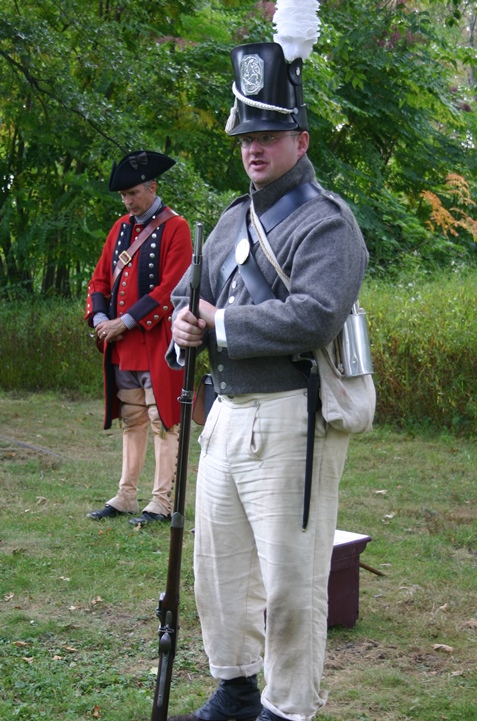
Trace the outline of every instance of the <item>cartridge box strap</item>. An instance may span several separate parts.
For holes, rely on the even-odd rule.
[[[147,238],[162,224],[170,218],[179,215],[169,207],[166,208],[154,218],[149,223],[136,238],[130,246],[120,254],[113,273],[113,284],[125,266],[130,263],[133,257]]]
[[[322,189],[317,184],[309,182],[297,187],[283,196],[259,218],[266,233],[269,233],[272,229],[278,225],[302,205],[311,199],[316,197],[322,193]],[[234,248],[225,260],[219,272],[215,292],[215,298],[219,296],[220,292],[230,276],[234,272],[237,267],[237,257],[236,248]],[[243,217],[241,215],[238,226],[238,241],[245,237],[243,231]],[[248,199],[246,207],[248,209],[250,201]],[[256,243],[256,237],[252,240]]]

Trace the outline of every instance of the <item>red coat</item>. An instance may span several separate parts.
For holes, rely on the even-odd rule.
[[[106,344],[104,356],[105,402],[105,429],[110,427],[112,419],[119,417],[119,407],[114,380],[113,364],[119,364],[120,370],[150,371],[153,389],[161,420],[167,429],[180,421],[180,405],[178,401],[182,389],[183,371],[171,370],[164,358],[171,339],[171,322],[172,310],[171,293],[191,263],[192,249],[190,230],[186,221],[180,216],[172,217],[150,235],[123,270],[113,289],[114,259],[133,242],[144,226],[130,223],[129,215],[124,215],[115,222],[108,235],[99,260],[89,284],[85,318],[91,326],[94,314],[98,312],[106,313],[110,319],[129,313],[139,326],[125,332],[124,339],[112,344]]]

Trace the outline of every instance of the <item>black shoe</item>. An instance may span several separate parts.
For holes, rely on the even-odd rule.
[[[113,507],[106,504],[103,509],[96,511],[89,512],[86,516],[92,519],[99,521],[104,518],[110,518],[126,514],[123,512],[119,511]]]
[[[144,511],[140,517],[130,519],[129,523],[133,525],[139,525],[143,526],[155,522],[168,522],[172,519],[170,517],[163,514],[158,514],[150,512]]]

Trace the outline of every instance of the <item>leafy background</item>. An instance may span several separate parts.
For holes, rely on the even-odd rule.
[[[239,155],[223,129],[232,103],[230,51],[238,43],[271,40],[274,2],[243,0],[208,1],[96,0],[90,2],[43,0],[4,0],[0,9],[0,293],[7,301],[40,292],[80,298],[113,218],[121,213],[120,200],[106,189],[112,162],[130,150],[146,147],[171,154],[179,163],[161,179],[161,194],[192,223],[201,219],[209,231],[228,200],[247,186]],[[475,258],[476,113],[475,2],[328,0],[320,5],[321,35],[310,60],[305,64],[304,81],[311,136],[310,155],[321,183],[345,196],[355,210],[371,253],[373,273],[389,273],[410,259],[427,267],[446,266],[457,259],[472,264]],[[429,220],[436,207],[471,220],[457,234]],[[469,196],[449,195],[445,182],[449,174],[459,175],[467,185]],[[434,205],[422,194],[432,192]]]

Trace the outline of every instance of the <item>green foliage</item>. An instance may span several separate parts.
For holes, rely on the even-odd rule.
[[[182,94],[187,68],[176,61],[176,45],[170,30],[181,33],[180,18],[196,5],[189,2],[175,3],[131,2],[114,12],[102,3],[87,6],[70,1],[59,6],[53,2],[39,3],[33,0],[22,4],[20,11],[14,1],[2,6],[0,39],[1,95],[2,99],[0,133],[0,176],[2,180],[0,240],[0,286],[9,297],[40,291],[76,296],[81,295],[106,233],[120,204],[106,189],[112,160],[135,148],[147,146],[175,154],[179,151],[169,133],[187,134],[187,127],[174,130],[181,108],[187,108],[190,100]],[[189,162],[189,173],[182,172],[184,202],[181,212],[193,215],[186,198],[192,189],[195,203],[200,195],[200,215],[207,214],[213,189],[205,185],[199,192],[198,173]]]
[[[452,271],[431,278],[414,270],[392,284],[375,281],[368,282],[361,296],[362,305],[367,309],[378,398],[377,423],[390,423],[407,429],[428,427],[440,429],[444,428],[461,433],[474,434],[477,422],[477,404],[475,394],[475,379],[477,375],[477,335],[474,313],[477,302],[477,292],[475,273],[467,273],[456,265]]]
[[[106,233],[121,209],[117,199],[106,190],[111,164],[129,150],[147,147],[172,154],[181,164],[165,175],[166,199],[191,221],[203,217],[209,229],[232,195],[247,188],[241,160],[223,129],[232,103],[230,51],[238,43],[271,40],[274,3],[251,0],[158,2],[137,0],[120,3],[37,0],[4,0],[0,12],[0,295],[11,299],[41,293],[81,297]],[[312,144],[310,154],[320,180],[350,201],[365,232],[375,269],[388,269],[410,253],[418,253],[423,265],[471,256],[470,244],[433,235],[428,231],[429,208],[422,202],[421,191],[437,191],[449,173],[458,173],[468,181],[473,199],[477,174],[475,147],[475,52],[469,32],[476,4],[425,2],[410,10],[407,3],[377,3],[373,0],[342,0],[320,4],[321,35],[304,72]]]
[[[433,258],[441,239],[432,240],[425,224],[427,217],[420,202],[420,193],[443,182],[449,172],[460,172],[469,178],[475,178],[475,156],[466,147],[472,122],[462,105],[458,89],[454,84],[457,72],[469,58],[467,47],[463,50],[450,42],[438,18],[432,21],[427,10],[410,12],[406,3],[346,2],[327,3],[322,6],[322,16],[326,25],[320,42],[322,54],[327,53],[327,72],[323,79],[326,85],[315,91],[308,84],[312,126],[316,129],[317,144],[310,150],[320,178],[349,199],[364,230],[374,266],[386,268],[404,255],[426,247],[422,262]],[[444,244],[436,259],[451,258],[455,249],[465,256],[469,248],[456,242],[452,248]],[[331,103],[325,104],[324,91],[330,95]]]
[[[360,300],[367,313],[378,398],[376,421],[411,430],[424,428],[445,429],[474,436],[477,420],[477,402],[475,396],[475,379],[477,375],[477,334],[473,312],[477,304],[477,275],[456,264],[447,271],[432,276],[415,267],[410,256],[406,269],[396,273],[392,282],[369,276],[362,291]],[[7,391],[61,391],[72,397],[102,398],[102,359],[82,317],[84,308],[81,303],[52,298],[46,301],[0,304],[0,322],[3,330],[0,339],[0,359],[2,366],[0,389]],[[208,357],[204,354],[198,356],[196,367],[196,386],[203,373],[208,372]]]
[[[12,304],[4,303],[0,305],[0,322],[2,329],[0,344],[0,357],[2,369],[1,389],[13,391],[64,391],[73,397],[84,396],[102,397],[102,367],[101,356],[86,324],[82,319],[84,308],[77,302],[52,299],[47,301],[38,300]]]
[[[37,299],[20,302],[0,304],[0,324],[2,331],[0,338],[0,362],[2,369],[0,389],[4,391],[20,392],[62,392],[73,398],[101,398],[103,394],[102,356],[97,349],[91,330],[83,319],[84,306],[81,302],[54,298],[45,300]],[[208,357],[204,354],[198,357],[196,364],[196,382],[208,369]]]

